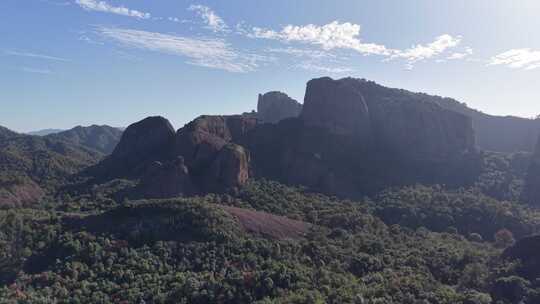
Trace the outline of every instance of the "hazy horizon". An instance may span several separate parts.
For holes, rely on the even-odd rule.
[[[5,38],[0,44],[0,61],[3,71],[1,81],[5,86],[0,94],[0,124],[21,133],[51,128],[68,129],[78,125],[104,124],[124,127],[147,116],[158,115],[166,117],[178,128],[201,114],[235,114],[256,109],[257,94],[275,90],[283,92],[302,103],[306,81],[320,76],[365,78],[386,86],[453,98],[487,114],[532,118],[540,114],[537,87],[540,65],[540,37],[534,34],[540,23],[535,14],[540,8],[540,2],[534,1],[457,1],[442,4],[419,0],[414,6],[398,1],[363,2],[359,1],[274,1],[265,3],[204,1],[162,1],[158,3],[145,1],[47,0],[6,1],[0,2],[0,31]]]

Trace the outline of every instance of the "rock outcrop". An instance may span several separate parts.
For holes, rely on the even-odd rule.
[[[120,141],[112,153],[112,157],[118,159],[125,159],[131,166],[142,161],[150,155],[161,155],[163,151],[168,145],[172,143],[175,133],[174,129],[168,120],[162,117],[157,116],[155,117],[149,117],[129,126],[125,131]]]
[[[156,161],[150,164],[143,176],[141,181],[136,190],[136,196],[144,198],[166,198],[192,195],[198,193],[198,191],[193,184],[192,179],[182,157],[178,157],[177,159],[165,162]]]
[[[194,181],[203,192],[222,192],[233,191],[244,185],[249,177],[249,154],[243,147],[233,143],[239,142],[247,133],[255,128],[257,124],[256,118],[234,115],[232,116],[201,116],[188,124],[177,132],[175,143],[175,155],[180,155],[186,160],[186,164]]]
[[[302,109],[302,105],[295,100],[291,98],[286,94],[278,91],[274,91],[263,94],[265,95],[259,94],[257,106],[257,116],[262,122],[269,123],[276,123],[284,119],[298,116]]]
[[[314,79],[308,82],[306,92],[301,118],[306,125],[311,126],[319,127],[338,135],[344,135],[356,137],[363,141],[367,141],[372,134],[371,129],[370,113],[365,100],[355,83],[348,81],[336,81],[330,78],[326,77],[324,78]]]
[[[439,183],[454,186],[470,184],[479,172],[480,164],[475,148],[471,119],[465,116],[415,98],[416,94],[405,91],[386,88],[364,80],[348,78],[337,80],[325,77],[308,82],[302,113],[299,118],[285,120],[275,125],[262,125],[249,134],[244,144],[251,152],[255,174],[289,183],[305,185],[325,192],[355,196],[375,192],[389,186],[416,183]]]
[[[475,149],[474,133],[471,119],[461,114],[442,108],[436,104],[419,100],[415,94],[406,91],[387,88],[365,80],[349,78],[334,80],[329,78],[312,79],[308,84],[301,118],[308,125],[319,126],[337,134],[353,136],[368,144],[375,145],[382,150],[393,151],[409,158],[422,161],[429,160],[443,160]]]
[[[138,190],[143,196],[156,198],[213,192],[235,192],[252,177],[273,179],[289,184],[306,186],[318,191],[352,197],[360,197],[391,186],[419,183],[459,186],[469,185],[479,170],[479,163],[475,148],[471,119],[461,114],[444,109],[437,105],[417,98],[416,94],[405,91],[386,88],[364,80],[348,78],[337,80],[322,78],[308,82],[303,110],[299,116],[281,120],[276,123],[257,123],[261,120],[251,115],[213,116],[200,116],[174,133],[171,125],[163,118],[149,118],[128,127],[114,152],[104,163],[109,162],[106,172],[124,172],[125,176],[142,180]],[[267,98],[288,99],[278,93],[270,93],[260,97],[262,105]]]
[[[201,116],[188,124],[177,132],[175,142],[175,154],[183,156],[190,167],[197,169],[208,165],[222,148],[229,142],[234,141],[238,141],[246,134],[255,127],[257,123],[257,119],[234,114],[233,116]]]
[[[117,178],[133,178],[141,180],[131,196],[139,198],[164,198],[207,193],[211,192],[218,193],[236,191],[246,183],[249,177],[249,153],[242,147],[232,142],[241,138],[257,125],[257,119],[235,115],[233,116],[201,116],[175,132],[170,123],[162,117],[150,117],[128,127],[114,152],[100,164],[88,170],[87,174],[97,177],[101,181]]]
[[[108,179],[120,177],[137,177],[141,175],[152,162],[170,158],[174,143],[175,133],[174,129],[168,120],[162,117],[157,116],[155,117],[149,117],[131,125],[125,130],[118,144],[111,155],[98,165],[88,170],[88,174],[96,176],[100,179]]]
[[[231,143],[223,147],[216,156],[209,169],[204,175],[204,182],[202,186],[208,192],[216,192],[237,191],[246,184],[249,178],[249,153],[241,146]]]

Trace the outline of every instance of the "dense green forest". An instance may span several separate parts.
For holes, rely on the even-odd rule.
[[[238,195],[213,195],[165,200],[117,202],[107,197],[126,186],[120,181],[95,189],[90,196],[64,196],[64,203],[49,203],[33,209],[8,208],[0,211],[0,297],[3,303],[343,303],[479,303],[539,303],[540,285],[535,279],[522,275],[519,261],[501,258],[502,251],[520,238],[540,230],[540,213],[518,204],[491,198],[474,189],[449,191],[440,186],[414,186],[388,190],[371,199],[351,201],[309,192],[305,189],[289,187],[272,181],[251,181]],[[227,210],[229,206],[262,211],[306,222],[309,228],[304,235],[278,238],[265,234],[264,229],[256,233],[248,229]]]

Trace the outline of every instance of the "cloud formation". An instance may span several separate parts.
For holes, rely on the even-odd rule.
[[[255,70],[260,63],[271,59],[264,56],[250,54],[238,51],[233,48],[225,41],[221,39],[203,38],[191,38],[158,33],[154,32],[108,27],[99,27],[96,32],[103,37],[110,39],[125,46],[168,54],[180,56],[188,58],[187,63],[194,65],[224,70],[231,72],[247,72]]]
[[[447,57],[448,60],[452,60],[463,59],[473,54],[473,49],[469,47],[468,47],[462,52],[456,52]]]
[[[256,27],[252,28],[252,32],[249,36],[255,38],[272,39],[290,42],[302,42],[321,46],[324,50],[341,49],[351,49],[367,55],[373,54],[380,55],[389,55],[390,51],[385,46],[371,43],[364,43],[359,39],[360,31],[360,25],[349,23],[350,22],[342,23],[335,21],[325,25],[319,26],[311,24],[303,26],[286,25],[281,31],[277,32],[273,30],[269,30]]]
[[[440,55],[449,50],[458,46],[461,42],[461,36],[454,37],[448,34],[444,34],[436,37],[434,41],[425,45],[419,44],[405,50],[390,48],[384,45],[375,43],[366,43],[360,38],[361,30],[360,25],[347,22],[343,23],[336,21],[321,26],[310,24],[303,26],[288,25],[284,27],[279,31],[254,27],[247,33],[247,37],[263,39],[270,39],[285,42],[298,42],[305,43],[321,47],[323,50],[328,51],[336,49],[342,49],[353,50],[363,55],[378,55],[384,57],[386,61],[396,59],[402,59],[407,61],[407,65],[410,69],[416,62],[432,58]],[[458,59],[459,55],[456,55],[454,59]]]
[[[152,17],[150,13],[143,12],[136,10],[130,9],[122,6],[118,7],[113,6],[108,3],[104,1],[88,0],[77,0],[74,2],[84,9],[90,11],[95,11],[109,13],[126,16],[142,19],[148,19]]]
[[[294,67],[314,72],[333,74],[340,74],[352,72],[354,71],[353,69],[345,67],[340,67],[321,65],[316,63],[310,62],[303,62],[294,66]]]
[[[389,57],[392,59],[398,58],[402,58],[406,60],[410,63],[416,62],[437,56],[449,49],[455,47],[459,45],[461,41],[461,37],[455,37],[445,34],[438,37],[432,42],[426,45],[419,44],[408,49],[402,50],[392,50],[392,55]]]
[[[216,14],[213,10],[206,6],[200,5],[191,5],[188,10],[196,12],[203,20],[205,23],[207,28],[215,32],[226,32],[230,30],[227,25],[221,17]]]
[[[306,49],[302,49],[290,47],[285,48],[270,48],[265,51],[272,53],[283,54],[296,57],[302,57],[314,59],[335,58],[336,56],[330,53],[325,51]]]
[[[540,68],[540,51],[534,50],[527,48],[522,49],[512,49],[492,57],[487,65],[502,65],[517,69],[533,70],[534,69]]]
[[[50,70],[46,69],[39,69],[27,67],[21,67],[20,70],[27,73],[32,73],[36,74],[49,75],[54,73]]]
[[[52,56],[47,55],[28,52],[20,51],[5,50],[1,52],[4,53],[2,54],[9,56],[15,56],[32,58],[48,60],[65,62],[69,62],[70,60],[68,59]]]

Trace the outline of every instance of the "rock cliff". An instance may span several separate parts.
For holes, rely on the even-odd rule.
[[[213,192],[233,192],[244,186],[250,177],[274,179],[288,184],[303,185],[318,191],[353,197],[373,193],[389,186],[419,183],[461,186],[470,184],[479,170],[479,160],[476,153],[471,118],[417,98],[416,94],[401,90],[386,88],[364,80],[348,78],[337,80],[322,78],[310,81],[307,86],[303,109],[299,116],[283,119],[276,123],[259,123],[260,119],[251,115],[213,116],[200,116],[176,132],[164,118],[151,117],[128,127],[114,152],[104,163],[109,163],[104,172],[124,172],[125,176],[141,179],[138,192],[146,197],[165,197]],[[285,97],[276,92],[261,97],[262,101],[274,95]]]
[[[277,91],[269,92],[263,95],[259,94],[257,106],[257,118],[266,123],[276,123],[284,119],[298,116],[302,109],[302,105],[295,100],[291,98],[286,94]]]

